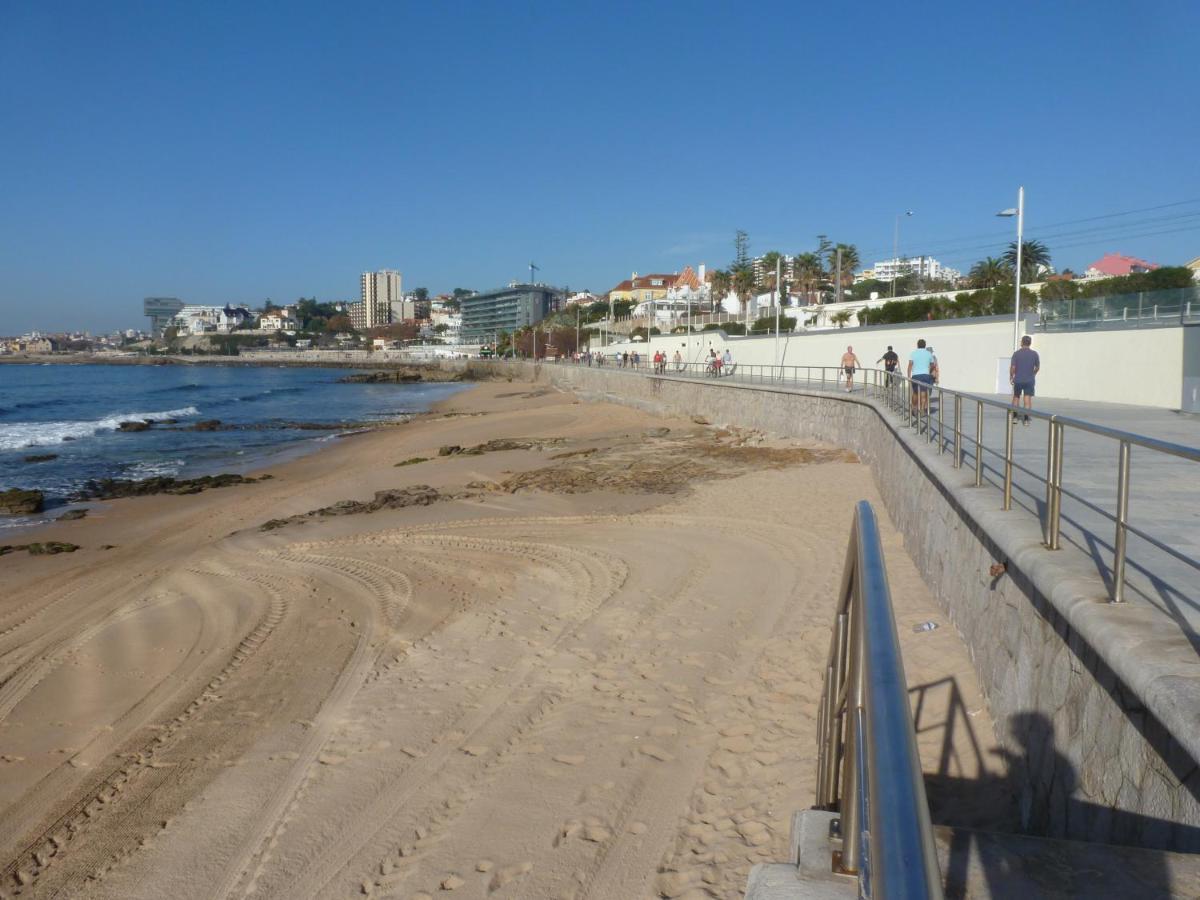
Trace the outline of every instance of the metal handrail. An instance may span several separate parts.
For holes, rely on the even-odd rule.
[[[1110,599],[1115,603],[1125,600],[1127,539],[1131,533],[1200,572],[1200,563],[1129,524],[1129,508],[1132,447],[1200,463],[1200,448],[1191,447],[1067,416],[1022,409],[1020,414],[1048,423],[1045,477],[1021,466],[1014,460],[1013,407],[1004,400],[946,389],[938,385],[920,385],[938,403],[936,416],[930,413],[930,403],[919,409],[911,402],[916,382],[901,373],[862,367],[855,372],[856,389],[864,388],[867,396],[884,404],[932,444],[936,435],[939,454],[950,444],[954,468],[962,467],[966,443],[974,447],[974,486],[984,486],[984,456],[990,454],[998,459],[1003,511],[1013,509],[1014,472],[1023,471],[1045,486],[1046,497],[1040,514],[1044,545],[1051,550],[1060,549],[1062,496],[1075,497],[1063,488],[1063,462],[1065,438],[1069,430],[1083,431],[1116,441],[1116,513],[1112,513],[1087,500],[1088,507],[1111,521],[1114,529]],[[671,377],[728,379],[738,383],[755,383],[827,391],[839,385],[843,371],[841,366],[789,366],[736,364],[717,372],[707,362],[668,362],[656,372],[651,361],[641,358],[637,365],[620,366],[610,354],[603,368],[640,374]],[[985,446],[983,438],[984,410],[988,408],[1006,411],[1004,449],[998,450]],[[975,426],[964,429],[963,408],[975,404]],[[954,401],[953,424],[944,422],[945,399]]]
[[[842,846],[831,861],[832,870],[859,877],[860,897],[941,900],[942,886],[878,526],[871,504],[862,500],[856,504],[826,670],[818,723],[817,807],[840,811],[836,830]]]

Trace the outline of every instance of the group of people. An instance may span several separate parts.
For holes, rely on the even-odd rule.
[[[734,367],[733,359],[730,351],[727,347],[722,354],[717,354],[714,348],[710,348],[707,366],[707,373],[715,377],[732,374]]]
[[[1026,334],[1021,340],[1021,346],[1012,355],[1009,368],[1009,378],[1012,391],[1013,420],[1021,419],[1025,425],[1029,424],[1035,388],[1036,377],[1040,370],[1040,355],[1032,349],[1032,338]],[[931,387],[939,381],[939,364],[933,349],[923,338],[918,340],[916,348],[909,354],[906,375],[912,384],[911,404],[914,412],[927,412]],[[845,377],[845,392],[853,391],[853,380],[857,369],[861,367],[852,345],[848,345],[840,363]],[[886,386],[891,387],[899,364],[899,356],[889,344],[887,349],[876,363],[884,363]],[[1025,412],[1020,413],[1022,402]]]

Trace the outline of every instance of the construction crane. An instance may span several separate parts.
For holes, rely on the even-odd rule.
[[[535,276],[535,271],[540,271],[540,267],[536,266],[536,264],[532,262],[529,263],[530,275],[530,283],[536,283]]]

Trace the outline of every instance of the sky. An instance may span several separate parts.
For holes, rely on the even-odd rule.
[[[143,327],[142,297],[175,296],[194,303],[356,299],[361,271],[400,269],[406,289],[484,289],[527,278],[532,260],[544,282],[603,293],[628,275],[730,263],[735,228],[748,231],[752,253],[815,250],[818,234],[858,246],[865,262],[891,257],[897,213],[902,255],[930,254],[964,271],[1014,238],[1014,220],[994,218],[1026,187],[1026,237],[1045,239],[1056,267],[1080,270],[1106,250],[1176,265],[1200,255],[1200,134],[1194,40],[1200,29],[1200,4],[1190,0],[947,3],[483,2],[27,2],[0,0],[0,333]]]

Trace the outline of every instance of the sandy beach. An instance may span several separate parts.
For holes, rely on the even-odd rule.
[[[22,538],[78,543],[74,554],[0,557],[0,897],[165,898],[515,897],[544,898],[740,897],[753,863],[786,859],[790,814],[813,803],[817,698],[854,501],[872,499],[880,516],[910,685],[926,685],[919,741],[930,772],[951,779],[996,774],[992,729],[963,645],[950,626],[914,634],[918,622],[944,621],[887,518],[868,470],[844,451],[579,399],[544,386],[502,382],[475,385],[405,426],[345,437],[321,452],[264,470],[273,478],[187,496],[155,496],[98,503],[90,515]],[[954,796],[934,797],[944,818],[954,818]]]

